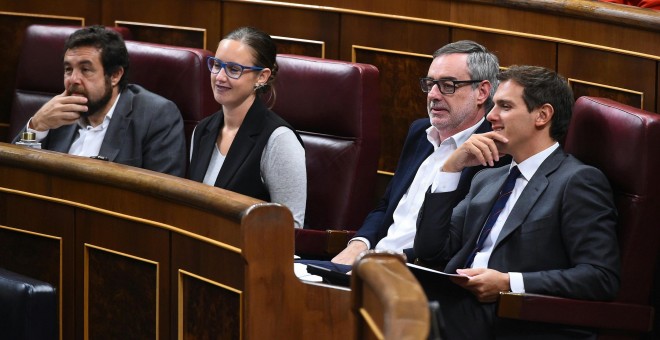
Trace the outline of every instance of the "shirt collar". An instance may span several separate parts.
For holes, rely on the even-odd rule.
[[[435,128],[434,126],[429,127],[426,131],[428,140],[434,147],[436,150],[442,143],[455,143],[457,148],[458,147],[463,144],[478,128],[484,121],[485,118],[482,118],[474,125],[451,136],[444,141],[440,140],[439,132]]]
[[[544,161],[548,157],[560,146],[556,141],[554,144],[540,152],[530,157],[519,164],[512,160],[511,167],[512,167],[517,165],[521,173],[526,180],[529,181]]]

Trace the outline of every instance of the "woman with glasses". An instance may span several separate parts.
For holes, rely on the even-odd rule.
[[[292,211],[297,229],[303,227],[307,190],[305,154],[301,138],[291,126],[266,106],[262,97],[275,98],[274,90],[271,86],[277,74],[276,45],[268,34],[251,27],[242,27],[230,33],[219,42],[215,57],[208,57],[211,85],[215,99],[222,106],[221,110],[201,121],[196,127],[192,137],[188,175],[190,179],[236,192],[266,201],[283,204]]]

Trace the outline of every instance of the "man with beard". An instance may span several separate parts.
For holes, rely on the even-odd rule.
[[[499,66],[497,57],[477,42],[464,40],[448,44],[436,51],[426,76],[420,79],[421,90],[427,94],[427,113],[429,117],[417,120],[412,123],[405,141],[395,174],[378,206],[367,216],[363,225],[345,249],[330,261],[333,263],[306,260],[297,262],[319,265],[343,272],[349,271],[357,256],[367,249],[387,250],[405,253],[409,261],[415,258],[412,249],[416,228],[417,216],[426,192],[448,156],[474,133],[483,133],[491,130],[490,125],[484,118],[492,104],[492,96],[496,89]],[[471,179],[480,168],[474,167],[457,174],[460,178],[459,190],[466,194],[469,188]],[[460,201],[458,197],[450,203],[452,207]]]
[[[65,91],[44,104],[29,120],[25,130],[36,134],[37,141],[42,143],[42,148],[82,156],[93,157],[182,177],[185,173],[186,161],[185,136],[181,114],[174,103],[139,86],[127,82],[129,59],[125,43],[118,33],[100,26],[92,26],[75,31],[66,41],[63,62]]]

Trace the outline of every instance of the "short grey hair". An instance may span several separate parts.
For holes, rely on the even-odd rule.
[[[497,56],[481,45],[471,40],[463,40],[450,43],[436,50],[433,54],[434,59],[442,55],[455,54],[468,54],[467,63],[470,80],[487,80],[492,84],[489,96],[485,103],[486,112],[489,112],[493,106],[493,97],[499,83],[497,76],[499,72],[499,62]],[[471,86],[475,88],[479,85],[475,83]]]

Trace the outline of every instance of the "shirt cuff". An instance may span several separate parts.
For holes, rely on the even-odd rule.
[[[360,241],[366,244],[367,245],[367,249],[371,249],[371,247],[370,243],[366,238],[362,237],[355,237],[357,238],[353,238],[347,243],[349,244],[354,241]]]
[[[509,277],[511,292],[516,293],[525,293],[525,291],[523,277],[522,273],[516,272],[509,272]]]
[[[49,130],[41,131],[35,130],[29,127],[32,119],[31,117],[26,125],[26,131],[35,133],[35,139],[37,142],[41,142],[47,136],[49,132]]]
[[[456,190],[461,176],[461,172],[448,172],[438,171],[435,176],[431,188],[432,193],[450,192]]]

